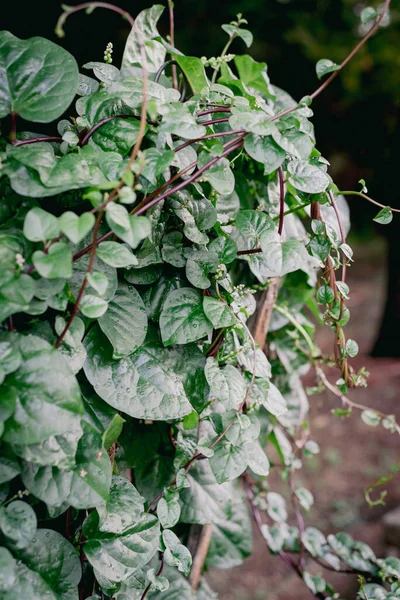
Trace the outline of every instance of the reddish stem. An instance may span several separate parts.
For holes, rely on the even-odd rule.
[[[283,171],[281,167],[279,167],[278,172],[280,192],[280,206],[279,221],[278,232],[281,236],[283,229],[284,222],[285,202],[285,191],[284,176]]]

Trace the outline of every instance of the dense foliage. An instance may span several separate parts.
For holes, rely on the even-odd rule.
[[[295,477],[305,459],[318,452],[307,425],[308,399],[300,378],[311,368],[316,372],[316,390],[327,388],[340,399],[339,419],[358,409],[366,425],[381,426],[398,435],[400,429],[393,416],[355,405],[346,395],[350,388],[365,384],[365,370],[355,373],[350,363],[359,348],[342,330],[348,321],[346,270],[353,253],[346,241],[349,219],[346,201],[329,176],[328,163],[316,149],[310,105],[353,56],[338,65],[326,58],[317,62],[317,77],[328,79],[298,103],[269,81],[266,65],[246,55],[229,55],[230,44],[237,36],[249,47],[253,38],[242,16],[222,27],[229,39],[220,57],[186,57],[174,47],[173,28],[167,41],[156,30],[163,8],[155,5],[134,19],[113,5],[132,25],[120,69],[112,63],[112,43],[105,50],[104,61],[86,63],[82,75],[72,55],[42,37],[21,40],[8,32],[0,32],[0,118],[9,118],[12,128],[3,135],[1,160],[0,253],[1,456],[0,461],[0,600],[41,600],[177,598],[206,600],[216,597],[201,576],[204,567],[231,568],[252,552],[251,515],[270,549],[294,569],[316,599],[337,597],[323,577],[308,569],[311,562],[334,571],[360,574],[360,599],[400,598],[400,559],[378,559],[369,547],[344,533],[323,534],[317,528],[304,526],[302,512],[312,509],[312,492],[298,485]],[[19,131],[19,117],[34,123],[53,123],[68,109],[77,93],[74,116],[57,121],[51,137],[32,131]],[[333,330],[333,356],[324,357],[313,341],[314,322],[323,322]],[[389,5],[388,0],[380,13],[369,7],[361,15],[369,36],[376,31]],[[270,466],[281,470],[291,505],[268,484]],[[82,7],[66,7],[56,27],[61,36],[66,18]],[[392,220],[392,209],[384,206],[375,219],[383,224]],[[335,385],[324,372],[332,364],[340,371]],[[361,192],[345,192],[370,200],[363,181]]]

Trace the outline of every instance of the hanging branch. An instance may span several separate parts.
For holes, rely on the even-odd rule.
[[[96,1],[94,2],[88,2],[84,3],[71,7],[70,7],[61,14],[57,22],[55,30],[59,37],[64,37],[65,33],[63,27],[68,17],[72,14],[82,10],[92,10],[96,8],[102,8],[107,9],[120,14],[124,18],[128,21],[132,28],[135,22],[132,16],[128,12],[113,4],[105,2],[100,2]]]

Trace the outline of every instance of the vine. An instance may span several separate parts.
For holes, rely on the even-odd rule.
[[[239,564],[251,553],[251,515],[271,553],[280,557],[318,599],[337,597],[329,582],[307,570],[312,562],[327,571],[360,576],[359,599],[400,598],[400,559],[378,559],[370,548],[345,533],[327,534],[305,524],[304,514],[313,506],[312,492],[298,485],[297,472],[309,454],[317,451],[308,427],[308,407],[300,376],[313,368],[318,390],[326,389],[342,402],[334,412],[340,418],[358,410],[364,423],[400,434],[396,417],[362,405],[347,397],[350,389],[367,383],[365,368],[356,373],[350,360],[359,352],[356,341],[346,338],[348,286],[345,273],[354,253],[347,242],[348,222],[345,196],[357,196],[382,208],[374,220],[388,224],[396,211],[369,197],[363,181],[361,191],[339,191],[330,177],[327,162],[315,146],[311,105],[378,29],[391,3],[386,0],[379,12],[368,7],[360,17],[372,26],[339,66],[324,58],[316,64],[317,76],[326,80],[298,102],[270,82],[266,66],[247,55],[230,54],[233,41],[251,46],[253,38],[242,15],[221,28],[229,37],[219,57],[185,57],[176,47],[173,3],[168,0],[169,36],[165,41],[156,30],[163,7],[153,6],[134,17],[110,3],[90,2],[64,8],[55,28],[61,38],[67,18],[83,10],[108,9],[122,15],[131,27],[119,69],[114,65],[112,41],[107,44],[103,61],[88,62],[80,74],[75,59],[61,47],[43,38],[19,39],[8,32],[0,32],[0,43],[1,119],[11,116],[11,131],[2,137],[0,237],[1,274],[0,313],[1,454],[0,461],[0,591],[2,600],[55,598],[134,600],[179,596],[185,599],[208,600],[215,597],[203,575],[210,566],[225,568]],[[308,309],[335,332],[332,355],[324,357],[316,344]],[[285,498],[273,490],[268,475],[271,467],[280,469],[296,524],[291,526]],[[54,135],[21,131],[19,117],[33,123],[54,123]],[[374,501],[369,494],[397,474],[397,469],[370,486],[365,495],[372,506],[383,501],[384,492]],[[338,367],[340,377],[334,385],[326,373],[326,365]]]

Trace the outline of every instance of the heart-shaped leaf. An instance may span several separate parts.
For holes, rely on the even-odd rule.
[[[78,66],[71,54],[64,49],[50,41],[40,37],[35,37],[22,41],[7,31],[1,31],[0,36],[0,80],[2,84],[2,92],[0,96],[0,119],[13,112],[18,114],[23,118],[35,122],[48,123],[61,116],[71,103],[76,93],[78,82]]]
[[[71,249],[66,244],[59,242],[50,246],[47,254],[41,250],[34,252],[32,257],[33,263],[35,267],[41,276],[48,279],[69,278],[72,274],[72,256]]]
[[[90,232],[95,222],[94,214],[86,212],[79,216],[69,210],[68,212],[63,213],[59,219],[60,230],[65,234],[72,243],[77,244]]]

